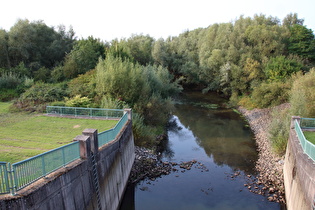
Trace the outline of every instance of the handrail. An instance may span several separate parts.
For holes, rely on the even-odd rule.
[[[298,121],[299,120],[294,120],[295,130],[296,132],[301,145],[304,152],[305,153],[315,162],[315,145],[308,141],[305,137]],[[302,119],[304,119],[303,117]]]

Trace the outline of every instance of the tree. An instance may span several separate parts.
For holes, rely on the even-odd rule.
[[[294,13],[291,13],[287,15],[283,20],[282,24],[287,27],[289,28],[296,24],[301,25],[303,25],[304,21],[303,19],[299,19],[298,16],[298,14],[296,13],[292,14]]]
[[[64,65],[64,73],[66,77],[70,79],[75,77],[80,74],[83,74],[92,69],[94,69],[100,57],[103,58],[105,57],[105,45],[98,39],[92,38],[94,37],[90,36],[85,40],[83,39],[76,42],[72,50],[66,57]]]
[[[315,61],[315,38],[312,30],[308,29],[304,26],[302,25],[296,24],[291,27],[290,28],[291,35],[289,39],[288,49],[289,53],[295,54],[300,56],[305,59],[307,59],[311,61]]]
[[[9,37],[7,32],[4,30],[0,29],[0,68],[11,68],[11,65],[9,57],[9,46],[8,41]]]
[[[292,74],[302,70],[303,64],[294,59],[287,58],[284,56],[276,56],[278,57],[274,57],[270,58],[265,67],[264,70],[266,77],[269,81],[283,81],[287,78]]]

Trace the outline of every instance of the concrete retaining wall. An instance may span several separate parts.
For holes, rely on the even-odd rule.
[[[0,199],[0,210],[10,209],[25,210],[31,210],[35,209],[42,210],[60,210],[64,209],[71,210],[100,209],[113,210],[118,208],[123,195],[135,156],[134,151],[134,143],[132,131],[131,113],[130,111],[129,120],[116,139],[109,143],[98,149],[97,131],[93,129],[85,129],[82,135],[75,138],[80,141],[80,153],[81,159],[76,161],[57,171],[48,175],[31,185],[18,192],[16,196],[8,195]],[[93,168],[92,154],[95,155],[99,187],[99,192],[100,204],[97,198]]]
[[[284,178],[285,190],[287,205],[287,210],[309,210],[313,209],[314,205],[315,193],[315,165],[314,161],[309,158],[303,151],[296,133],[294,129],[294,124],[293,120],[297,118],[295,117],[292,118],[290,133],[286,151],[284,169]]]

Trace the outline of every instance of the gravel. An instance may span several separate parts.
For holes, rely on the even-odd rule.
[[[247,110],[242,107],[237,108],[247,120],[254,134],[258,150],[258,159],[256,163],[256,169],[259,174],[253,181],[252,186],[253,184],[256,189],[251,191],[258,194],[263,194],[268,196],[268,200],[276,202],[285,203],[284,188],[283,168],[284,164],[284,156],[280,156],[276,154],[272,151],[271,143],[269,139],[269,135],[268,131],[272,119],[271,114],[273,109],[277,109],[282,110],[288,108],[290,104],[283,104],[273,108],[259,109]]]

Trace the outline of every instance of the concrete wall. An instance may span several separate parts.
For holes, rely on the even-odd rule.
[[[313,209],[314,204],[315,200],[315,165],[314,161],[309,158],[303,151],[296,133],[294,129],[294,125],[293,120],[297,118],[295,117],[292,118],[290,133],[285,157],[284,172],[284,179],[287,208],[289,210],[309,210]]]
[[[16,196],[8,195],[4,197],[2,196],[0,202],[0,210],[10,209],[25,210],[41,209],[39,210],[60,210],[64,209],[71,210],[100,209],[113,210],[118,208],[126,186],[127,182],[134,160],[134,144],[132,130],[132,124],[130,119],[117,138],[111,142],[98,149],[97,144],[97,131],[93,129],[84,130],[83,135],[76,137],[80,142],[80,153],[81,159],[74,162],[39,180],[33,184],[17,192]],[[95,154],[99,185],[100,199],[101,209],[98,205],[94,177],[93,173],[92,154]],[[131,111],[129,118],[131,119]]]

